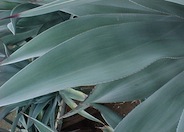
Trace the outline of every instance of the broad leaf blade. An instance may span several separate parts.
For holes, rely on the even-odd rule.
[[[177,131],[175,132],[182,132],[184,129],[184,111],[183,111],[180,118],[177,128]]]
[[[102,0],[100,1],[98,1],[82,5],[76,6],[75,8],[71,8],[65,9],[67,12],[71,12],[78,16],[78,15],[80,16],[92,14],[99,14],[116,13],[126,13],[147,14],[157,14],[159,13],[152,10],[144,8],[143,8],[140,6],[131,2],[128,0],[116,0],[115,2],[111,0],[105,0],[105,2]]]
[[[29,42],[26,45],[19,49],[2,63],[4,64],[8,64],[27,59],[34,57],[38,57],[41,56],[46,53],[53,48],[62,43],[87,31],[104,26],[130,22],[147,21],[156,21],[154,20],[161,21],[179,21],[181,20],[175,18],[169,17],[164,17],[161,15],[147,15],[127,14],[109,14],[105,15],[92,15],[81,17],[80,18],[71,20],[64,23],[59,24],[46,31],[39,35]],[[63,32],[63,31],[67,31],[68,32]]]
[[[176,131],[176,128],[182,112],[183,111],[184,103],[183,105],[184,97],[184,91],[183,87],[184,83],[183,79],[184,75],[184,72],[182,72],[166,84],[160,89],[153,94],[145,101],[138,106],[125,117],[118,125],[115,129],[115,132],[119,132],[122,130],[125,132],[131,132],[129,131],[135,132],[133,131],[140,132],[159,132]]]
[[[63,11],[65,11],[65,9],[70,8],[75,8],[75,6],[81,5],[92,2],[97,1],[99,0],[61,0],[59,1],[55,1],[44,5],[30,10],[20,13],[19,12],[19,17],[28,17],[33,16],[40,15],[52,12],[57,11],[61,9]]]
[[[137,72],[154,62],[160,59],[171,57],[184,57],[183,50],[184,50],[182,29],[184,26],[182,23],[150,22],[139,22],[135,23],[118,24],[111,26],[106,26],[83,33],[58,46],[33,62],[22,70],[0,88],[0,106],[25,100],[61,90],[67,88],[88,85],[93,85],[107,82],[122,78]],[[91,36],[96,39],[91,40]],[[133,35],[135,39],[131,39]],[[25,80],[21,82],[18,80]]]
[[[164,14],[168,14],[173,15],[177,17],[181,17],[184,18],[184,12],[183,14],[184,6],[182,5],[178,5],[180,4],[173,3],[163,0],[148,0],[150,1],[144,0],[130,0],[138,4],[147,8],[152,9],[159,12]]]
[[[184,1],[182,0],[164,0],[167,1],[179,4],[184,5]]]
[[[162,59],[164,60],[160,60],[149,66],[143,70],[135,74],[125,78],[115,81],[103,84],[101,84],[97,85],[95,89],[89,96],[85,101],[84,103],[94,103],[92,102],[101,103],[109,103],[118,102],[129,101],[147,98],[148,97],[177,75],[184,70],[184,65],[183,67],[184,59],[175,60],[171,59]]]

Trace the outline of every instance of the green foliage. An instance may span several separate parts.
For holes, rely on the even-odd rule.
[[[184,58],[184,34],[183,30],[184,26],[184,2],[181,0],[119,0],[44,0],[40,1],[24,0],[3,0],[0,4],[0,86],[0,119],[6,119],[6,115],[13,111],[16,111],[16,116],[12,124],[12,131],[18,130],[33,132],[38,131],[42,132],[51,131],[56,131],[59,125],[62,126],[62,119],[78,113],[88,119],[100,123],[102,126],[101,131],[130,132],[183,132],[184,118],[183,106],[184,98],[184,85],[183,81],[184,77]],[[113,111],[98,103],[114,103],[135,100],[145,100],[124,118],[123,118]],[[84,110],[91,106],[100,111],[105,122],[98,119]],[[80,86],[90,86],[95,86],[91,93],[80,90]],[[64,115],[64,109],[61,105],[67,104],[72,110]]]

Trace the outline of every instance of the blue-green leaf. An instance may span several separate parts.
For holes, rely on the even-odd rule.
[[[183,80],[184,76],[184,72],[182,72],[166,84],[160,89],[158,90],[154,93],[142,103],[138,106],[125,117],[118,125],[115,129],[115,132],[121,132],[122,130],[125,132],[154,132],[172,132],[176,131],[176,128],[182,112],[183,112],[184,104],[183,105],[184,97],[184,87],[183,89],[184,82]]]

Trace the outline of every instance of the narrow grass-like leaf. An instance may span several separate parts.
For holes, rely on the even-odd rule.
[[[15,132],[17,125],[22,114],[17,112],[16,116],[13,120],[13,123],[11,127],[11,132]]]
[[[90,30],[104,26],[108,25],[112,25],[122,23],[142,21],[156,21],[154,20],[163,21],[179,21],[181,20],[170,17],[164,17],[161,15],[151,15],[123,14],[109,14],[105,15],[93,15],[82,17],[65,22],[55,26],[39,35],[24,46],[18,50],[13,54],[6,60],[2,63],[7,64],[31,58],[41,56],[53,48],[61,43],[70,39],[89,30]],[[67,31],[68,32],[63,32],[63,31]]]
[[[56,132],[41,122],[36,119],[24,114],[26,116],[31,119],[34,123],[39,132]]]
[[[24,116],[22,114],[19,120],[19,121],[23,127],[27,130],[28,129],[26,121]]]
[[[184,66],[182,64],[184,63],[184,59],[175,60],[171,59],[162,59],[164,60],[160,60],[149,66],[143,70],[133,75],[126,78],[104,84],[97,85],[95,89],[92,93],[85,101],[86,104],[94,102],[99,103],[108,103],[128,101],[142,99],[146,98],[152,94],[177,75],[184,70]]]
[[[43,109],[48,103],[48,101],[46,101],[46,102],[38,104],[34,107],[33,112],[30,114],[28,115],[31,116],[33,118],[37,118],[37,117],[41,112]],[[28,128],[32,125],[32,121],[28,119],[28,123],[27,124]]]
[[[110,126],[113,128],[115,128],[119,123],[122,119],[122,117],[116,113],[105,106],[98,104],[92,104],[92,105],[94,108],[99,110],[104,119],[108,124]]]
[[[180,118],[177,128],[177,131],[175,132],[182,132],[184,129],[184,111],[183,111]]]
[[[83,33],[58,46],[46,54],[36,60],[22,70],[0,88],[0,106],[18,102],[43,95],[61,90],[67,88],[88,85],[93,85],[107,82],[119,79],[137,72],[159,59],[171,57],[184,57],[183,49],[184,51],[182,29],[184,26],[182,23],[152,22],[138,22],[136,23],[127,23],[110,26],[106,26]],[[91,40],[92,36],[96,39]],[[133,35],[136,39],[132,39]],[[20,82],[19,80],[25,80]]]
[[[83,103],[81,104],[80,104],[75,108],[63,115],[61,118],[66,118],[74,115],[78,113],[83,110],[87,109],[87,108],[91,106],[89,104],[85,104]]]
[[[59,94],[63,97],[62,98],[67,105],[72,109],[76,108],[77,106],[77,105],[73,100],[69,98],[64,94],[62,92]],[[103,123],[103,122],[91,115],[90,114],[83,110],[82,110],[77,113],[84,117],[90,120],[101,123],[102,125]]]
[[[27,100],[29,101],[26,101],[14,104],[2,107],[1,106],[0,115],[0,120],[1,120],[6,116],[13,110],[19,107],[21,107],[29,104],[33,101],[31,100]]]
[[[57,108],[57,98],[56,100],[57,96],[55,99],[50,102],[49,106],[45,112],[43,117],[42,121],[44,124],[48,124],[50,118],[50,121],[53,116],[54,118],[54,120],[49,122],[52,122],[49,124],[52,124],[52,127],[50,128],[54,129],[53,125],[54,126],[53,124],[55,123],[55,111]]]
[[[166,84],[160,89],[158,90],[142,103],[138,106],[125,117],[118,125],[115,129],[115,132],[119,132],[123,130],[125,132],[154,132],[168,132],[172,131],[172,132],[176,131],[176,128],[181,115],[183,111],[184,103],[183,105],[184,97],[184,89],[183,87],[184,83],[183,79],[184,75],[184,72],[182,72]]]

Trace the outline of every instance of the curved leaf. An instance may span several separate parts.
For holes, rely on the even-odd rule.
[[[21,4],[17,6],[12,10],[10,15],[14,15],[18,13],[32,8],[37,7],[36,5],[31,4],[27,3],[29,4]],[[18,20],[18,18],[10,18],[11,22],[8,26],[8,27],[13,34],[15,35],[16,31],[16,24]]]
[[[148,0],[150,1],[144,0],[130,0],[138,4],[147,8],[152,9],[156,11],[164,14],[168,14],[173,15],[177,17],[180,17],[184,18],[184,12],[183,14],[184,6],[182,5],[178,5],[180,4],[173,3],[163,0]]]
[[[183,111],[184,103],[183,105],[184,97],[184,87],[183,89],[184,82],[183,80],[184,76],[184,72],[182,72],[166,84],[160,89],[153,94],[145,101],[138,106],[125,117],[118,125],[115,129],[115,132],[119,132],[123,130],[125,132],[154,132],[172,132],[176,131],[176,128],[182,112]]]
[[[9,2],[5,1],[1,1],[0,4],[0,10],[11,10],[12,9],[20,3]]]
[[[183,111],[181,116],[177,127],[177,131],[175,132],[182,132],[184,129],[184,111]]]
[[[122,119],[122,117],[116,113],[114,112],[110,109],[105,106],[97,104],[92,104],[93,107],[99,110],[101,114],[104,119],[108,124],[109,125],[113,128],[115,128],[119,123]]]
[[[116,102],[131,101],[146,98],[152,94],[177,75],[184,70],[184,65],[183,67],[184,59],[177,60],[167,59],[163,59],[165,60],[160,60],[149,66],[143,70],[126,78],[111,82],[97,85],[95,89],[90,96],[86,99],[84,103],[94,103],[92,102],[101,103],[110,103]]]
[[[61,94],[62,98],[67,105],[72,109],[76,108],[77,106],[77,105],[73,100],[68,97],[63,93],[61,91],[60,96]],[[84,117],[90,120],[103,124],[103,122],[91,115],[85,111],[83,110],[82,110],[77,113]]]
[[[28,17],[33,16],[40,15],[52,12],[57,11],[61,9],[63,11],[65,11],[65,9],[70,8],[74,8],[76,6],[92,2],[97,1],[99,0],[57,0],[53,2],[52,2],[36,8],[23,12],[18,14],[19,17]]]
[[[73,19],[57,25],[39,35],[29,42],[26,45],[19,49],[13,54],[10,57],[3,61],[4,64],[8,64],[16,62],[34,57],[38,57],[41,56],[46,53],[53,48],[60,44],[85,32],[93,29],[102,27],[108,25],[113,25],[121,23],[133,22],[146,21],[166,21],[172,22],[177,21],[181,21],[181,20],[171,17],[167,16],[165,17],[161,15],[152,15],[122,14],[108,14],[106,15],[92,15],[81,17],[77,19]],[[175,25],[175,23],[172,24]],[[68,32],[63,32],[66,31]]]
[[[26,116],[31,119],[34,123],[39,132],[56,132],[41,122],[36,119],[31,117],[27,115]],[[25,115],[25,114],[24,113],[24,115]]]
[[[182,35],[184,25],[181,23],[153,22],[137,22],[133,23],[119,24],[111,26],[106,26],[83,33],[58,46],[33,62],[18,73],[0,88],[0,106],[9,104],[40,96],[67,88],[88,85],[93,85],[108,82],[122,78],[137,72],[159,59],[171,57],[184,57],[183,33]],[[131,39],[133,35],[134,39]]]
[[[87,95],[80,91],[70,88],[60,91],[58,91],[64,93],[64,94],[72,99],[79,101],[84,101],[86,99]]]
[[[98,1],[82,5],[77,6],[74,8],[70,8],[64,9],[68,12],[71,12],[75,14],[80,16],[92,14],[98,14],[115,13],[126,13],[147,14],[161,14],[159,13],[149,9],[143,8],[140,6],[133,3],[128,0],[116,0],[115,2],[111,0],[105,0],[105,2],[102,0],[100,1]]]
[[[182,0],[164,0],[167,1],[179,4],[184,5],[184,1]]]

